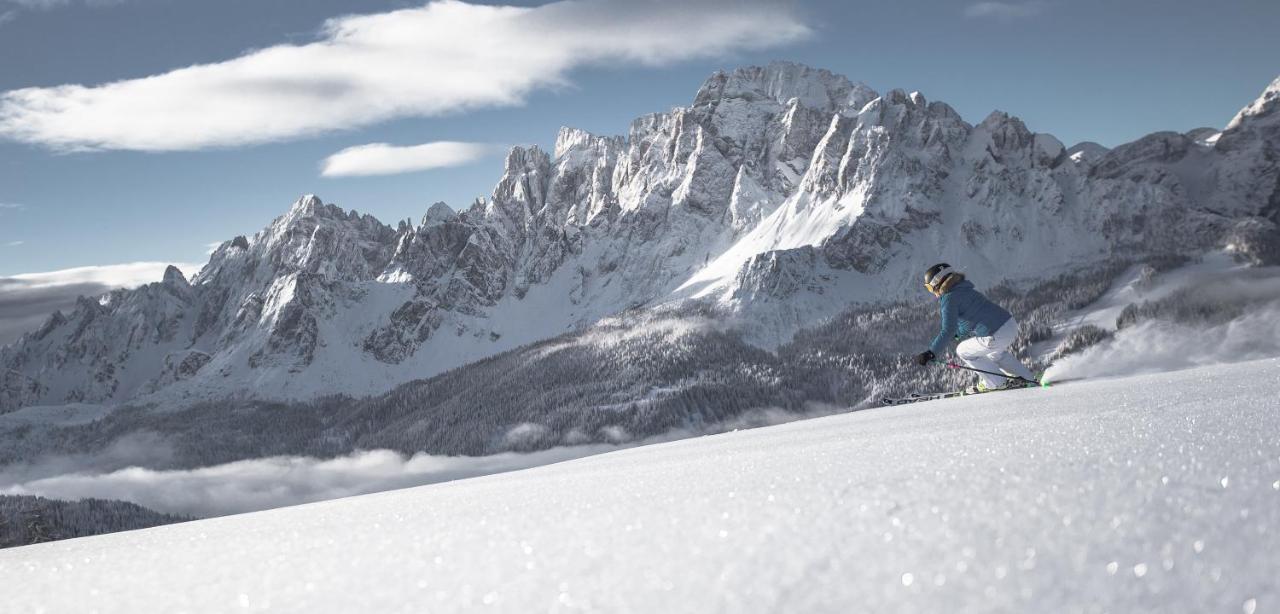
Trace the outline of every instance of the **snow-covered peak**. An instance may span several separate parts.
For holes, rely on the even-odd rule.
[[[1255,101],[1241,110],[1231,121],[1227,127],[1228,131],[1239,127],[1251,118],[1259,118],[1265,116],[1280,116],[1280,114],[1275,113],[1277,107],[1280,107],[1280,77],[1277,77],[1262,93]]]
[[[622,137],[610,136],[599,136],[584,130],[565,126],[560,128],[556,141],[552,158],[554,160],[559,160],[576,151],[586,151],[599,154],[602,148],[611,147],[620,148],[623,142]]]
[[[832,111],[848,108],[859,108],[875,97],[876,92],[864,84],[851,82],[848,78],[823,69],[817,69],[793,62],[776,61],[764,66],[742,67],[731,72],[716,72],[702,85],[694,99],[693,107],[716,103],[725,98],[743,99],[747,101],[765,99],[784,106],[794,98],[802,105],[812,108]]]
[[[324,203],[321,198],[313,194],[307,194],[298,199],[290,208],[286,214],[274,221],[273,226],[282,231],[299,224],[310,225],[316,220],[329,220],[340,223],[347,222],[353,223],[368,231],[376,231],[385,228],[383,224],[370,214],[361,214],[354,209],[346,210],[332,203]]]
[[[1031,144],[1034,135],[1019,118],[1002,111],[992,111],[976,128],[990,134],[993,143],[998,149],[1005,150],[1019,149]]]
[[[550,176],[551,158],[549,154],[536,145],[526,147],[516,146],[511,148],[505,161],[504,174],[494,189],[491,201],[486,209],[486,214],[491,216],[500,212],[506,215],[510,222],[521,224],[535,211],[540,209],[545,200],[546,186]]]
[[[527,147],[515,146],[510,149],[504,163],[504,174],[509,176],[536,171],[548,167],[551,159],[549,154],[536,145],[531,145]]]
[[[372,216],[325,203],[318,196],[306,195],[295,202],[288,212],[257,233],[251,242],[240,238],[217,249],[197,280],[200,284],[242,285],[251,277],[258,283],[266,283],[275,277],[296,272],[316,274],[327,280],[353,280],[371,277],[374,271],[380,270],[390,256],[390,243],[396,235],[396,230]]]
[[[1068,156],[1073,162],[1090,165],[1095,163],[1103,157],[1110,149],[1098,143],[1090,141],[1084,141],[1077,144],[1066,150]]]
[[[286,219],[295,219],[318,216],[324,216],[329,213],[321,198],[313,194],[305,194],[292,204],[288,212],[283,217]]]

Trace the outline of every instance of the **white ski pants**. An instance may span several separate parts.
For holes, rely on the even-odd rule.
[[[960,343],[956,349],[956,353],[969,367],[986,371],[1000,372],[1034,381],[1034,376],[1029,369],[1018,360],[1009,349],[1017,336],[1018,324],[1015,319],[1011,318],[988,337],[972,337]],[[979,373],[979,376],[986,387],[993,388],[1006,384],[1006,378]]]

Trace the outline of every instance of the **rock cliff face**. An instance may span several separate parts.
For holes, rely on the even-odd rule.
[[[1017,118],[998,111],[972,126],[946,104],[896,89],[882,95],[831,72],[786,63],[714,74],[688,106],[638,118],[623,138],[562,128],[551,154],[537,147],[513,147],[492,195],[456,212],[441,202],[430,207],[419,224],[393,227],[306,195],[263,231],[223,243],[192,281],[173,268],[158,283],[82,301],[0,353],[0,412],[29,405],[147,399],[162,403],[224,397],[309,398],[328,393],[371,394],[634,308],[676,308],[695,302],[733,319],[753,341],[767,347],[853,302],[898,299],[918,290],[917,271],[945,259],[988,281],[1039,276],[1118,255],[1200,251],[1225,245],[1260,264],[1280,259],[1280,79],[1219,132],[1157,133],[1111,150],[1087,142],[1068,149],[1052,135],[1033,133]]]

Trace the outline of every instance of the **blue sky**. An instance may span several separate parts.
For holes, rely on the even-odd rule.
[[[442,199],[458,209],[490,190],[502,171],[500,146],[535,143],[550,148],[559,125],[570,125],[601,133],[622,133],[635,116],[688,103],[702,80],[716,69],[787,59],[833,70],[882,91],[899,86],[951,104],[971,123],[997,108],[1021,116],[1034,131],[1051,132],[1068,144],[1088,139],[1112,146],[1158,130],[1222,126],[1280,73],[1274,41],[1280,6],[1275,0],[962,2],[945,0],[748,2],[734,0],[700,3],[594,1],[574,6],[559,5],[497,18],[457,3],[422,9],[424,3],[383,0],[0,0],[0,93],[0,170],[0,276],[138,261],[202,262],[208,244],[259,230],[304,192],[384,219],[419,218],[429,204]],[[395,45],[374,54],[286,56],[286,73],[263,71],[264,59],[228,77],[223,69],[107,91],[93,86],[157,75],[196,64],[224,64],[253,51],[343,38],[438,42],[432,70],[413,74],[416,64],[398,65]],[[443,154],[463,165],[401,174],[322,177],[322,161],[341,150],[372,143],[412,146],[441,140],[484,144],[463,154]],[[481,62],[476,83],[436,83],[455,59]],[[406,18],[340,21],[339,33],[321,31],[325,20],[354,13],[375,15],[399,9]],[[513,66],[483,64],[493,50],[517,52]],[[225,83],[254,90],[246,101],[228,96]],[[17,90],[38,93],[14,106]],[[314,103],[332,99],[347,100],[330,108]],[[512,1],[504,4],[532,7],[545,3]],[[610,22],[629,26],[610,33]]]

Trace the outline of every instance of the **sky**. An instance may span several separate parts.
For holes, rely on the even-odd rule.
[[[202,263],[211,243],[254,233],[308,192],[383,220],[417,219],[437,200],[459,209],[489,192],[501,174],[503,151],[513,144],[536,144],[550,149],[560,125],[619,135],[639,115],[689,103],[701,82],[714,71],[782,59],[827,68],[882,91],[901,87],[950,104],[973,124],[997,108],[1022,117],[1033,131],[1053,133],[1069,145],[1086,139],[1113,146],[1155,131],[1222,126],[1280,73],[1274,42],[1280,7],[1274,0],[1180,0],[967,2],[958,0],[836,0],[676,2],[672,0],[474,3],[389,0],[0,0],[0,277],[129,263],[127,279],[136,279],[138,263],[154,263],[156,280],[165,263]]]

